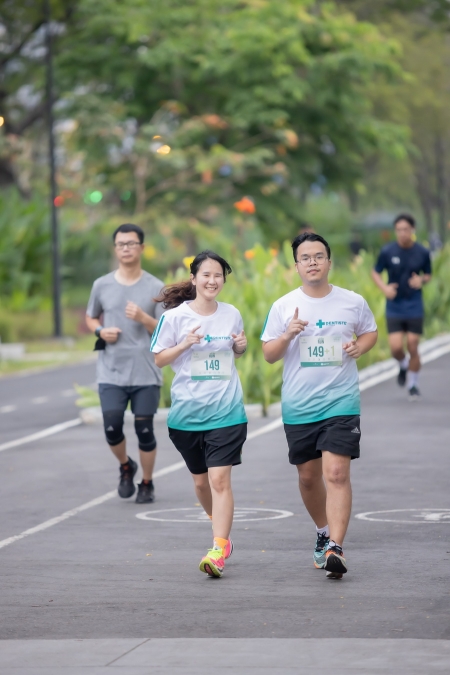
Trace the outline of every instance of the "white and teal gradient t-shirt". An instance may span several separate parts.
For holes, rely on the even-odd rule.
[[[201,326],[197,333],[204,336],[200,343],[183,352],[171,365],[175,375],[171,390],[172,402],[168,418],[168,427],[179,430],[194,431],[204,431],[231,426],[247,422],[241,385],[234,361],[233,342],[232,334],[239,334],[243,329],[243,322],[239,311],[232,305],[219,302],[215,313],[209,316],[199,315],[190,308],[190,301],[186,301],[176,308],[168,310],[162,315],[153,336],[151,344],[151,351],[157,353],[181,343],[190,331],[197,326]],[[205,351],[205,356],[211,352],[232,351],[231,377],[229,380],[192,380],[191,375],[191,355],[193,350]]]
[[[284,357],[282,396],[282,417],[285,424],[304,424],[323,420],[336,416],[360,414],[360,401],[359,382],[356,361],[342,350],[342,366],[310,367],[300,367],[299,336],[322,336],[342,334],[342,344],[365,333],[372,332],[377,329],[374,317],[367,303],[361,295],[332,285],[331,291],[325,298],[311,298],[298,288],[284,296],[275,302],[269,312],[261,336],[262,342],[268,342],[281,336],[286,330],[298,307],[298,318],[309,322],[305,330],[292,340]]]

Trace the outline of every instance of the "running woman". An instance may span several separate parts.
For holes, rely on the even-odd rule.
[[[282,398],[282,414],[289,451],[289,460],[298,470],[300,491],[304,504],[316,526],[317,539],[313,557],[315,567],[326,569],[328,577],[339,578],[348,571],[342,548],[350,517],[352,497],[350,478],[350,460],[360,456],[360,398],[358,372],[355,360],[375,346],[377,338],[377,329],[373,314],[361,295],[327,283],[331,264],[331,256],[329,244],[317,233],[304,233],[294,239],[292,246],[296,268],[303,285],[277,300],[270,309],[261,337],[265,359],[269,364],[284,359]]]
[[[150,503],[154,501],[154,488],[152,476],[156,455],[156,441],[153,430],[153,417],[157,410],[162,382],[162,373],[155,365],[153,356],[149,350],[152,334],[161,315],[161,307],[153,299],[164,286],[163,282],[141,268],[141,259],[144,249],[144,233],[138,225],[124,224],[118,227],[113,235],[114,248],[119,269],[96,280],[91,291],[86,317],[87,327],[99,338],[102,346],[97,363],[97,380],[107,443],[120,464],[120,479],[118,491],[120,498],[130,498],[135,492],[134,478],[139,466],[129,455],[123,430],[125,409],[130,401],[139,448],[139,455],[143,476],[136,499],[136,503]]]
[[[247,433],[247,420],[243,402],[241,385],[234,361],[246,351],[247,342],[240,313],[234,306],[216,300],[232,268],[224,259],[212,251],[204,251],[196,256],[190,266],[190,280],[166,287],[157,299],[167,310],[162,316],[155,331],[151,346],[157,367],[171,366],[175,373],[171,391],[171,407],[168,418],[169,436],[184,460],[193,478],[197,497],[213,525],[213,546],[201,560],[199,568],[210,576],[222,577],[226,560],[232,554],[233,546],[230,535],[234,511],[234,501],[231,486],[231,467],[240,464],[242,449]]]
[[[398,384],[402,387],[407,383],[409,401],[415,401],[421,396],[418,386],[421,364],[418,349],[420,338],[423,332],[423,324],[424,310],[422,294],[422,288],[431,279],[431,260],[429,250],[415,242],[415,220],[411,215],[401,214],[394,221],[396,241],[385,246],[381,251],[371,276],[386,298],[386,316],[391,354],[399,363]],[[388,283],[386,284],[381,275],[385,269],[388,273]]]

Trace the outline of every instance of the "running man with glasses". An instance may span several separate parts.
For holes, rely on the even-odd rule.
[[[138,442],[143,478],[138,487],[137,503],[154,502],[154,489],[152,477],[156,454],[156,441],[153,431],[153,417],[157,410],[162,382],[161,370],[156,366],[150,350],[151,336],[163,311],[160,305],[154,300],[164,286],[163,282],[141,269],[141,258],[144,248],[144,233],[140,227],[132,224],[123,224],[116,229],[113,238],[118,269],[94,281],[88,305],[86,320],[87,326],[97,337],[100,348],[97,366],[97,378],[107,443],[120,464],[120,480],[118,489],[119,497],[130,498],[135,492],[134,477],[139,466],[128,454],[123,428],[125,411],[130,400]]]
[[[289,451],[289,462],[297,467],[301,497],[316,527],[316,545],[313,556],[315,568],[325,569],[329,578],[340,578],[348,571],[342,548],[351,513],[352,493],[350,479],[350,460],[360,456],[360,392],[356,360],[374,346],[377,340],[377,329],[374,317],[363,297],[351,291],[329,284],[328,277],[331,266],[331,256],[329,244],[317,233],[304,233],[294,239],[292,246],[295,263],[302,285],[276,301],[270,310],[261,335],[265,360],[272,364],[284,358],[282,397],[282,414]]]

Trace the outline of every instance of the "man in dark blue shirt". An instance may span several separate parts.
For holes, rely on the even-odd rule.
[[[407,214],[401,214],[394,221],[396,241],[385,246],[381,251],[371,277],[387,298],[386,309],[387,326],[392,356],[399,361],[400,367],[398,378],[398,384],[403,387],[407,381],[410,400],[417,400],[420,395],[418,387],[419,371],[421,366],[418,350],[419,340],[423,330],[423,321],[424,311],[422,293],[422,286],[431,279],[431,261],[429,251],[415,241],[415,219]],[[388,273],[388,283],[386,284],[381,275],[385,269]],[[406,353],[404,347],[404,337],[406,336]]]

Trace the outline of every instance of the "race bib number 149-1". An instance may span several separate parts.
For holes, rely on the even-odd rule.
[[[336,334],[325,336],[308,336],[300,337],[299,341],[300,347],[300,363],[301,367],[315,367],[342,366],[342,334]]]
[[[200,351],[192,351],[191,360],[191,379],[196,381],[203,380],[231,380],[232,354],[231,350],[214,352]]]

